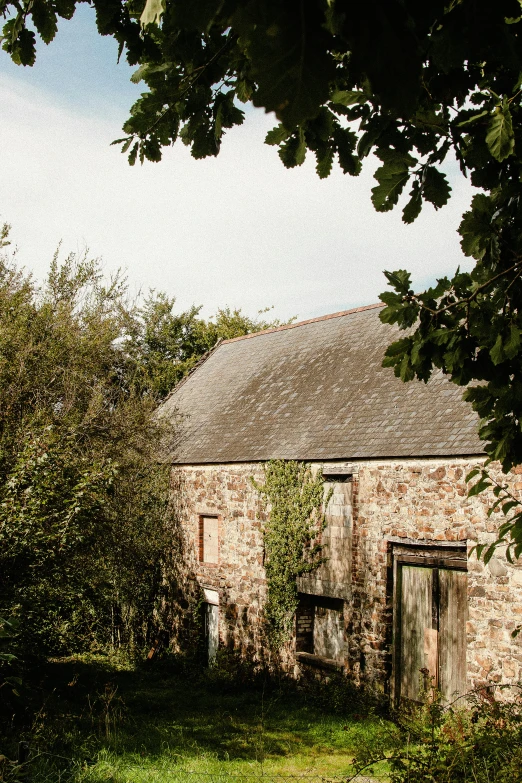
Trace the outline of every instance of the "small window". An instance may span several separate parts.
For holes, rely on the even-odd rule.
[[[218,564],[218,518],[209,516],[200,516],[199,521],[199,558],[200,562],[214,564]]]
[[[311,656],[325,660],[341,662],[344,658],[344,640],[343,603],[341,599],[305,594],[301,594],[296,616],[296,652]]]

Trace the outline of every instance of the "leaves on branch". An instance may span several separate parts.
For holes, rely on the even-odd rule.
[[[249,61],[249,71],[257,86],[252,96],[253,104],[275,113],[288,129],[316,116],[322,104],[327,102],[329,95],[329,81],[335,77],[335,64],[327,48],[328,36],[322,26],[324,18],[320,9],[315,3],[303,3],[292,0],[284,4],[269,5],[253,0],[244,7],[238,6],[232,17],[232,24],[238,31],[240,43]]]
[[[372,203],[377,211],[388,211],[396,205],[404,187],[408,180],[410,175],[410,167],[416,163],[416,159],[407,154],[401,153],[395,150],[380,150],[379,155],[384,164],[377,169],[374,175],[379,184],[372,189]]]
[[[140,18],[140,24],[145,29],[151,24],[159,24],[161,18],[165,11],[166,5],[165,0],[146,0],[145,6]]]
[[[506,100],[502,105],[498,106],[488,125],[488,131],[486,137],[486,142],[491,153],[496,160],[500,162],[511,155],[514,151],[515,143],[511,114]]]

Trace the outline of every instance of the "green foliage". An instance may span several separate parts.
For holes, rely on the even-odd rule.
[[[41,290],[4,255],[0,262],[0,612],[19,621],[12,652],[26,662],[35,657],[112,644],[141,644],[150,632],[162,587],[162,564],[167,545],[171,545],[173,518],[169,505],[168,470],[156,464],[153,448],[164,435],[164,426],[153,420],[154,399],[132,392],[135,364],[122,347],[136,314],[127,303],[126,286],[117,278],[105,285],[98,263],[71,255],[61,265],[55,256],[46,284]],[[7,245],[7,228],[2,242]]]
[[[397,732],[387,735],[393,742],[393,746],[379,737],[359,749],[357,756],[357,768],[370,775],[374,764],[386,758],[389,768],[389,780],[393,783],[476,783],[511,783],[519,780],[522,766],[522,718],[520,688],[511,688],[512,701],[505,703],[497,702],[491,693],[480,690],[445,706],[435,689],[428,689],[421,705],[412,704],[400,710],[396,716]]]
[[[265,554],[265,565],[268,593],[264,610],[272,646],[277,649],[288,639],[298,601],[296,578],[314,570],[323,562],[319,537],[325,525],[324,510],[330,499],[329,494],[325,498],[324,483],[321,475],[313,476],[310,466],[300,462],[280,460],[271,460],[265,464],[265,482],[261,485],[252,479],[253,484],[269,507],[269,519],[265,524],[263,535]]]
[[[6,702],[5,695],[8,691],[10,696],[19,697],[19,688],[22,683],[21,679],[17,674],[19,662],[17,655],[14,652],[19,625],[19,620],[12,618],[8,619],[0,616],[0,691],[5,688],[2,693],[2,702]]]
[[[341,715],[325,701],[315,705],[309,692],[289,681],[247,676],[247,665],[222,654],[218,669],[202,668],[170,654],[148,666],[124,666],[98,656],[54,661],[43,666],[34,693],[33,714],[25,713],[26,724],[18,724],[13,731],[9,720],[1,723],[1,732],[12,730],[6,740],[0,735],[4,753],[15,758],[19,737],[28,740],[34,752],[29,769],[33,783],[64,781],[168,783],[231,775],[248,778],[264,776],[267,781],[280,775],[291,779],[314,775],[319,780],[346,780],[352,770],[352,755],[362,742],[383,734],[390,725],[370,714],[360,699],[357,710]],[[239,683],[232,679],[235,671],[239,674]]]
[[[16,660],[16,656],[12,653],[6,651],[6,646],[9,650],[9,644],[14,639],[18,625],[17,620],[9,620],[3,617],[0,617],[0,666],[7,663],[11,663]]]
[[[72,255],[61,264],[56,256],[43,289],[17,268],[5,251],[0,261],[0,613],[21,620],[14,644],[23,663],[36,656],[118,647],[141,648],[158,629],[166,606],[176,606],[179,569],[174,561],[179,554],[175,507],[170,503],[169,468],[158,464],[155,451],[172,426],[153,417],[157,404],[216,342],[278,324],[249,318],[238,310],[223,309],[209,322],[198,317],[199,307],[175,315],[174,300],[162,294],[152,295],[140,306],[129,302],[125,282],[117,277],[105,283],[98,262]],[[9,247],[7,225],[0,236],[2,247]]]
[[[354,716],[358,719],[365,719],[379,715],[384,716],[389,714],[389,700],[384,694],[374,691],[369,687],[358,687],[341,672],[333,672],[324,673],[320,679],[316,672],[306,680],[301,682],[304,696],[311,705],[346,719]]]
[[[504,548],[508,561],[512,563],[522,555],[522,510],[520,501],[510,492],[507,484],[502,484],[495,480],[485,468],[476,468],[467,475],[466,480],[470,481],[479,476],[478,480],[469,489],[468,496],[474,496],[488,489],[492,490],[495,500],[488,510],[488,518],[499,509],[507,519],[499,526],[497,539],[490,544],[479,544],[472,548],[479,559],[483,556],[484,564],[488,563],[494,555],[498,547]]]

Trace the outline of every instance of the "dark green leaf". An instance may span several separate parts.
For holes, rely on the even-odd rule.
[[[433,204],[436,209],[446,205],[449,199],[451,189],[447,180],[446,176],[434,167],[429,165],[426,170],[422,192],[425,199]]]
[[[409,168],[417,162],[410,155],[404,154],[391,150],[387,150],[385,154],[381,153],[384,160],[383,165],[377,169],[374,175],[379,184],[372,189],[372,203],[377,211],[389,211],[396,204],[403,189],[409,178]]]
[[[465,213],[462,221],[459,227],[459,232],[462,237],[461,246],[465,255],[472,256],[478,260],[482,259],[487,250],[492,248],[496,240],[496,235],[492,222],[492,218],[494,211],[494,205],[491,199],[487,196],[483,194],[476,194],[472,200],[471,211]]]
[[[471,497],[478,495],[486,489],[491,486],[491,481],[484,477],[483,477],[468,490],[468,496]]]
[[[502,343],[502,337],[499,333],[496,340],[494,346],[490,350],[490,355],[493,362],[496,365],[500,364],[504,360],[505,356]]]
[[[302,165],[306,156],[306,145],[303,131],[300,129],[298,133],[294,135],[281,145],[279,151],[279,155],[286,168],[291,168]]]
[[[489,149],[494,158],[500,162],[509,156],[514,152],[515,142],[511,114],[507,104],[503,106],[498,106],[496,111],[490,121],[486,138],[486,142]]]
[[[333,151],[331,147],[327,147],[320,153],[316,153],[317,160],[316,169],[317,174],[320,178],[324,178],[328,177],[331,171],[333,159]]]
[[[516,325],[512,324],[511,323],[509,335],[503,345],[504,355],[509,359],[515,358],[519,352],[521,343],[520,336],[521,335],[520,330]]]
[[[366,98],[363,92],[359,91],[354,91],[338,90],[333,92],[330,99],[332,103],[346,106],[350,106],[359,103],[365,103]]]
[[[422,200],[420,187],[418,182],[416,180],[410,193],[410,199],[404,208],[402,217],[403,221],[408,224],[413,223],[420,213],[422,208]]]
[[[136,142],[133,147],[128,157],[129,164],[132,166],[136,164],[135,163],[137,158],[139,148],[139,144],[140,143]]]
[[[461,122],[457,123],[457,127],[464,127],[469,125],[475,122],[485,116],[490,114],[488,110],[484,110],[484,111],[472,116],[465,120]]]
[[[288,137],[290,135],[286,128],[281,124],[279,124],[268,132],[265,138],[265,143],[268,145],[278,145],[285,141]]]
[[[45,0],[35,0],[32,7],[32,16],[34,24],[43,41],[47,44],[51,42],[54,38],[58,29],[57,22],[57,16],[51,5]]]

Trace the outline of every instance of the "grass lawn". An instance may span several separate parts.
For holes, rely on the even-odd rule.
[[[352,761],[354,752],[362,744],[384,742],[394,727],[352,692],[335,683],[309,691],[286,685],[240,682],[228,673],[190,671],[162,661],[147,667],[121,667],[99,659],[90,661],[72,659],[48,664],[33,692],[38,694],[39,707],[31,730],[26,732],[33,754],[42,753],[32,764],[33,781],[56,780],[60,769],[66,770],[62,780],[109,781],[116,783],[163,783],[174,780],[175,773],[182,771],[199,772],[203,781],[206,774],[293,775],[315,775],[327,778],[342,778],[353,772]],[[72,767],[65,762],[67,758],[74,760]]]

